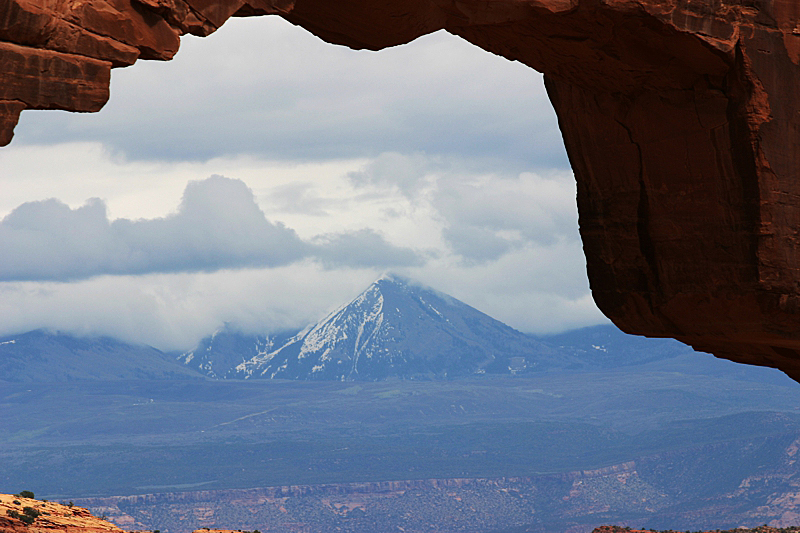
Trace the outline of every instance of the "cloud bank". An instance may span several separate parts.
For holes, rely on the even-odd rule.
[[[215,175],[205,180],[188,182],[177,212],[162,218],[133,220],[123,218],[110,221],[104,201],[94,198],[75,210],[56,199],[25,203],[15,209],[0,222],[0,281],[71,281],[105,274],[118,275],[182,272],[211,272],[224,269],[279,267],[305,259],[316,259],[329,267],[397,267],[422,265],[425,259],[412,249],[394,246],[372,229],[318,235],[309,242],[301,239],[294,230],[278,222],[270,222],[257,204],[251,190],[240,180]]]
[[[134,160],[203,160],[224,155],[245,153],[273,159],[314,160],[376,156],[384,151],[413,152],[491,159],[495,166],[506,165],[517,170],[534,167],[569,167],[556,120],[538,73],[520,63],[506,60],[442,31],[375,53],[330,45],[278,17],[233,18],[208,38],[182,37],[180,52],[170,62],[140,61],[133,67],[113,71],[110,101],[99,114],[83,114],[25,111],[16,130],[14,144],[70,141],[98,141]]]
[[[18,177],[19,189],[4,204],[5,219],[0,224],[0,336],[43,327],[79,334],[101,334],[167,349],[185,349],[226,322],[253,333],[302,328],[355,296],[385,270],[392,270],[443,291],[522,331],[546,333],[605,321],[590,298],[578,230],[574,180],[569,172],[487,172],[461,160],[436,155],[387,153],[371,159],[295,165],[246,158],[211,160],[204,163],[132,164],[101,150],[80,151],[81,145],[67,145],[60,149],[44,148],[0,153],[0,167]],[[18,172],[26,161],[45,162],[63,154],[77,159],[71,168],[61,159],[62,170],[39,166],[33,178]],[[222,172],[240,179],[216,177],[200,181],[189,180]],[[65,199],[25,202],[39,195]],[[81,189],[69,176],[83,177],[87,182]],[[92,194],[105,198],[81,203]]]

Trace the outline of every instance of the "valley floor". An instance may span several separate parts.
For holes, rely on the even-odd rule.
[[[788,380],[694,353],[611,371],[560,373],[425,382],[396,380],[372,383],[308,382],[141,381],[133,380],[0,384],[0,492],[31,490],[49,500],[78,502],[128,528],[184,533],[204,526],[295,533],[565,533],[586,533],[603,524],[682,530],[798,525],[800,512],[800,387]]]

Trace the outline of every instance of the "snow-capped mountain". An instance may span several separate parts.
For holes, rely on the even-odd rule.
[[[308,327],[275,349],[265,351],[236,366],[235,371],[225,375],[245,378],[339,380],[377,380],[395,377],[410,379],[442,378],[487,373],[514,373],[544,370],[564,365],[563,355],[548,345],[530,337],[447,295],[392,275],[384,275],[353,300],[318,323]]]
[[[255,357],[263,356],[281,346],[291,337],[293,333],[283,334],[261,335],[245,335],[226,326],[213,334],[201,340],[195,348],[178,356],[177,361],[210,377],[222,379],[235,377],[237,366]]]

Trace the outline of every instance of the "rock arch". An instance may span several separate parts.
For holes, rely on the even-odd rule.
[[[791,0],[339,0],[0,0],[0,145],[8,143],[22,109],[99,110],[107,99],[110,68],[131,65],[138,59],[169,59],[177,52],[180,34],[210,35],[231,16],[278,15],[336,45],[379,50],[443,28],[483,48],[543,72],[577,182],[580,226],[593,296],[602,311],[626,332],[674,337],[704,351],[741,362],[778,367],[800,381],[800,149],[800,3]]]

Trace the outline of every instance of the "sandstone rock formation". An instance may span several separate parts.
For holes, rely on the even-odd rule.
[[[442,28],[490,51],[543,71],[577,181],[581,231],[593,295],[601,310],[627,333],[674,337],[705,351],[741,362],[778,367],[800,381],[800,258],[797,253],[800,223],[800,94],[800,2],[793,0],[434,0],[338,1],[316,0],[0,0],[0,144],[8,144],[21,109],[99,110],[108,97],[109,69],[132,64],[137,59],[169,59],[177,52],[180,34],[209,35],[229,17],[277,14],[332,43],[375,50],[402,43]]]
[[[105,520],[92,516],[87,509],[75,506],[65,505],[5,494],[0,494],[0,533],[123,533],[121,528]]]

